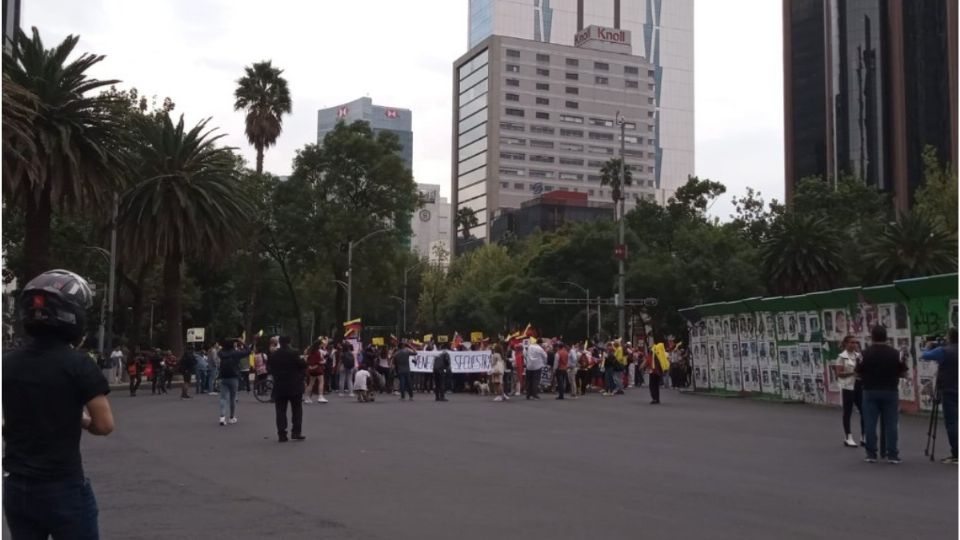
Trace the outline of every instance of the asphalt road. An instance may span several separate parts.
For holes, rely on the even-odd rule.
[[[619,538],[939,539],[957,537],[957,468],[928,462],[923,455],[927,423],[921,416],[901,419],[902,466],[862,463],[863,451],[842,448],[839,410],[678,394],[665,390],[661,406],[649,406],[646,389],[629,390],[626,396],[557,401],[548,396],[538,402],[491,403],[487,397],[453,395],[447,404],[424,397],[408,403],[391,396],[367,405],[334,396],[328,405],[305,406],[305,442],[278,444],[273,425],[273,407],[242,394],[238,425],[218,426],[216,397],[202,396],[182,402],[175,395],[151,396],[148,391],[132,399],[119,390],[111,396],[118,430],[108,438],[83,437],[85,466],[98,498],[103,539],[199,538],[258,539],[480,539],[547,538],[552,539]],[[945,449],[945,434],[941,431],[939,447]]]

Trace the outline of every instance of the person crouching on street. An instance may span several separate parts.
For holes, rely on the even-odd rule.
[[[356,395],[358,402],[371,402],[375,400],[372,393],[369,389],[369,384],[371,375],[366,365],[361,365],[354,377],[353,389]]]

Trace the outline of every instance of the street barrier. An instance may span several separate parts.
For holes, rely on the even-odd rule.
[[[865,346],[869,343],[870,329],[878,323],[887,328],[890,343],[906,358],[909,371],[900,386],[901,408],[906,411],[930,410],[937,365],[918,360],[928,339],[946,336],[947,330],[958,325],[958,273],[920,278],[899,280],[887,285],[837,289],[793,296],[761,297],[695,306],[678,310],[688,323],[693,387],[701,391],[722,391],[778,398],[791,401],[840,406],[841,395],[835,374],[829,367],[839,355],[843,338],[851,334]]]

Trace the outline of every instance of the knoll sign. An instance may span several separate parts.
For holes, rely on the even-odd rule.
[[[575,34],[574,43],[576,47],[580,47],[592,41],[629,46],[631,43],[631,37],[630,32],[625,30],[599,26],[595,25],[591,25]]]

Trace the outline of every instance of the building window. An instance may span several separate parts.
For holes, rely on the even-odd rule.
[[[638,81],[630,80],[625,80],[625,87],[635,89],[639,87],[639,85]]]
[[[647,72],[647,76],[650,77],[655,77],[655,71],[653,70],[648,70]]]
[[[566,78],[567,80],[578,81],[579,77],[578,73],[573,73],[567,72],[566,74]]]
[[[536,61],[539,62],[549,63],[550,61],[550,56],[547,54],[538,53],[537,55],[536,53]]]
[[[636,66],[624,66],[624,73],[627,74],[637,75],[639,72],[639,68]]]
[[[590,168],[599,168],[603,167],[604,163],[603,161],[595,160],[588,160],[587,165]]]
[[[633,144],[637,144],[641,141],[640,140],[637,136],[627,135],[622,138],[626,141],[625,142]]]
[[[509,79],[505,79],[506,86],[514,87],[518,87],[521,85],[520,84],[518,79],[514,79],[508,78]]]
[[[588,195],[590,196],[594,196],[595,194],[595,190],[591,189],[588,190]]]
[[[609,84],[609,80],[607,77],[597,76],[595,78],[595,83],[598,85],[607,85]]]
[[[535,125],[531,125],[530,129],[531,133],[548,134],[553,134],[555,131],[553,127],[547,126]]]
[[[540,76],[544,76],[549,77],[550,73],[550,70],[548,69],[541,68],[537,68],[536,73]]]
[[[536,104],[539,105],[549,105],[550,101],[548,98],[540,97],[536,97]]]
[[[508,145],[525,146],[527,141],[524,139],[512,137],[501,137],[501,143]]]
[[[578,137],[583,138],[583,130],[561,129],[559,134],[564,137]]]
[[[613,121],[609,119],[591,118],[590,117],[589,122],[591,126],[606,127],[613,127]]]
[[[562,122],[582,124],[584,120],[583,117],[571,115],[564,115],[566,114],[560,116],[560,121]]]
[[[560,157],[558,162],[562,165],[575,166],[582,166],[585,164],[583,159]]]
[[[611,155],[614,153],[612,148],[603,147],[595,146],[588,146],[588,153],[594,154]]]
[[[520,54],[521,55],[519,50],[507,49],[506,52],[506,56],[510,58],[520,58]]]
[[[500,182],[501,188],[506,189],[510,188],[509,187],[509,182]]]
[[[577,87],[571,87],[569,86],[565,88],[565,92],[566,94],[577,95],[579,94],[579,91]]]
[[[549,91],[550,89],[550,85],[546,83],[536,83],[536,90],[545,91]]]
[[[584,175],[575,173],[561,172],[558,177],[562,180],[569,180],[582,181]]]
[[[510,108],[509,107],[505,109],[505,114],[509,116],[524,117],[526,112],[522,109]]]
[[[555,159],[553,156],[537,155],[530,155],[529,160],[533,162],[548,163],[554,163]]]
[[[636,125],[635,123],[631,122],[625,122],[624,125],[625,129],[630,130],[635,130],[637,126]]]
[[[587,180],[593,182],[600,182],[602,177],[599,175],[588,175]]]
[[[533,178],[554,178],[554,172],[550,171],[539,170],[531,169],[529,172],[529,176]]]
[[[652,97],[648,97],[647,101],[649,102],[647,103],[652,105],[654,102],[654,98]]]
[[[554,149],[554,142],[550,141],[534,140],[530,140],[530,146],[537,148]]]
[[[538,111],[536,113],[536,117],[537,119],[548,120],[550,119],[550,114],[546,112]]]
[[[525,129],[524,124],[517,123],[513,122],[501,122],[499,127],[503,130],[512,131],[524,131]]]
[[[608,71],[609,69],[609,64],[600,62],[594,62],[594,68],[595,70]]]
[[[582,152],[584,149],[584,145],[580,144],[561,142],[559,146],[560,150],[574,152]]]
[[[575,67],[579,66],[579,60],[574,58],[566,58],[566,65],[568,66]]]
[[[519,95],[517,94],[510,93],[506,93],[505,97],[507,102],[508,101],[519,101]]]
[[[519,190],[523,190],[524,188],[524,184],[522,183],[514,183],[514,189]]]
[[[578,109],[579,107],[578,103],[574,101],[566,101],[565,103],[565,107],[567,108],[574,109]]]
[[[551,185],[545,185],[544,187],[544,191],[547,192],[553,191],[554,189],[555,188]]]
[[[612,133],[607,133],[589,132],[589,138],[593,140],[598,140],[611,141],[615,138]]]
[[[520,69],[519,65],[513,64],[506,64],[506,68],[505,68],[507,72],[519,73]]]
[[[648,84],[648,88],[650,91],[654,91],[655,89],[655,85],[653,83],[649,83],[651,84]]]
[[[526,156],[525,153],[519,152],[512,152],[500,151],[500,158],[506,160],[525,160]]]
[[[501,168],[499,171],[501,176],[523,176],[523,170],[519,169],[505,168]]]

